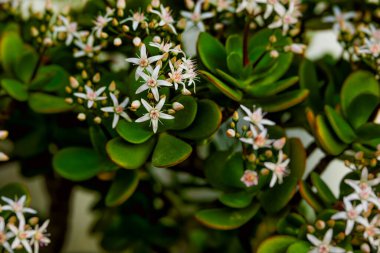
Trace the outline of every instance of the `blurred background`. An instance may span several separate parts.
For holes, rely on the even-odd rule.
[[[86,190],[82,188],[75,188],[73,194],[70,209],[70,222],[65,245],[64,252],[69,253],[94,253],[103,252],[98,245],[98,238],[91,236],[89,232],[92,225],[95,219],[93,214],[90,210],[92,205],[94,204],[98,197],[95,193]],[[20,182],[26,184],[30,190],[33,201],[33,207],[39,211],[43,216],[48,215],[49,205],[48,200],[49,198],[46,191],[45,182],[43,176],[25,179],[20,176],[18,164],[10,164],[6,166],[0,166],[0,187],[11,182]],[[331,31],[324,31],[316,33],[310,34],[310,42],[307,57],[311,59],[316,59],[326,54],[330,54],[338,58],[341,54],[342,50],[336,40],[335,34]],[[336,195],[339,189],[337,184],[344,175],[346,171],[340,162],[336,161],[331,163],[328,170],[324,173],[323,178],[332,186]],[[55,9],[58,10],[67,7],[69,4],[73,8],[80,8],[85,2],[85,0],[52,0]],[[27,11],[29,4],[36,11],[43,10],[45,4],[45,0],[22,0],[24,10]],[[297,129],[293,129],[288,132],[290,137],[300,137],[306,146],[311,141],[311,137],[305,132]],[[309,171],[321,158],[323,154],[319,149],[313,153],[308,162]]]

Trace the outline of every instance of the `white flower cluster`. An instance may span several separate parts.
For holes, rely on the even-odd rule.
[[[380,201],[374,187],[380,184],[380,178],[371,178],[367,168],[363,168],[361,174],[360,180],[345,179],[345,183],[353,189],[353,193],[343,198],[344,210],[338,212],[331,217],[332,220],[343,220],[346,222],[345,233],[346,236],[352,235],[358,233],[359,237],[366,241],[360,246],[369,250],[364,252],[370,252],[370,247],[378,252],[380,251],[380,217],[379,213],[380,209]],[[332,238],[333,230],[330,229],[321,243],[314,235],[308,234],[307,236],[309,240],[315,247],[314,251],[310,252],[347,252],[344,250],[330,245]],[[327,248],[331,251],[326,251]]]
[[[327,16],[322,19],[322,21],[328,23],[332,23],[334,32],[338,34],[342,32],[347,32],[352,34],[355,32],[355,28],[353,24],[349,21],[354,18],[355,18],[357,14],[354,11],[343,13],[340,8],[334,5],[333,10],[333,15]]]
[[[241,108],[245,113],[247,115],[242,118],[249,123],[249,127],[243,126],[243,133],[238,133],[236,123],[231,124],[234,127],[227,130],[227,136],[237,138],[241,141],[243,145],[248,144],[251,149],[243,148],[250,154],[244,154],[248,156],[248,161],[253,162],[263,153],[268,150],[278,152],[276,162],[271,162],[265,161],[261,164],[263,168],[272,172],[272,177],[269,186],[273,187],[276,183],[281,184],[283,183],[283,178],[289,174],[288,165],[290,161],[283,152],[283,148],[287,139],[283,138],[276,140],[272,140],[268,138],[268,131],[265,125],[275,125],[274,122],[264,118],[265,114],[261,108],[253,108],[253,112],[241,104]],[[259,180],[259,175],[255,170],[247,169],[240,180],[248,187],[257,185]],[[233,119],[237,124],[238,118],[237,111],[233,117]]]
[[[1,211],[9,211],[15,215],[15,219],[10,218],[6,223],[4,218],[0,216],[0,244],[8,253],[12,253],[16,250],[22,249],[29,253],[38,253],[40,248],[49,244],[50,240],[46,231],[49,221],[50,220],[45,221],[40,227],[36,219],[28,224],[26,223],[26,219],[23,213],[32,214],[36,214],[36,211],[25,206],[26,196],[24,195],[19,199],[13,200],[6,197],[0,198],[7,204],[2,206],[1,207]]]
[[[376,59],[379,59],[380,53],[380,29],[375,26],[374,24],[370,24],[369,27],[363,29],[363,31],[366,36],[364,40],[364,45],[363,45],[359,48],[358,53],[363,55],[367,55]]]

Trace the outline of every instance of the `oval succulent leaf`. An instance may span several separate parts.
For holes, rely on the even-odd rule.
[[[286,253],[287,250],[290,246],[298,240],[294,237],[288,236],[275,236],[265,240],[259,247],[257,251],[257,253]]]
[[[215,38],[211,35],[204,32],[200,34],[198,39],[197,48],[198,54],[203,64],[213,73],[215,73],[215,69],[220,69],[225,70],[227,69],[226,62],[227,54],[226,56],[226,51],[223,45]]]
[[[325,112],[328,120],[331,126],[340,140],[342,140],[344,143],[349,144],[356,138],[356,135],[354,131],[347,121],[339,114],[332,108],[326,104],[325,108]]]
[[[219,201],[228,207],[235,208],[245,208],[249,206],[250,205],[255,194],[250,192],[244,191],[239,191],[237,192],[232,192],[224,193],[219,197]]]
[[[176,112],[174,116],[175,116],[174,120],[170,120],[165,123],[166,127],[171,130],[181,130],[186,128],[190,126],[193,122],[196,116],[197,112],[198,106],[197,102],[194,97],[190,96],[182,96],[175,100],[175,101],[183,105],[184,109],[181,110]]]
[[[351,103],[346,110],[348,120],[354,128],[358,128],[365,123],[367,123],[370,117],[374,111],[378,108],[380,101],[380,97],[372,94],[361,94],[354,98]]]
[[[138,185],[139,179],[137,171],[118,170],[116,174],[115,179],[112,184],[106,196],[105,202],[107,206],[112,207],[120,205],[124,203],[135,191]]]
[[[133,144],[140,144],[145,142],[153,136],[155,134],[149,129],[145,129],[141,124],[134,122],[130,122],[125,120],[121,120],[118,124],[116,128],[117,133],[125,140]]]
[[[0,52],[3,68],[8,72],[16,71],[15,70],[17,61],[21,58],[23,52],[24,52],[23,48],[24,48],[22,40],[19,34],[13,31],[9,31],[2,34],[2,38],[0,46]]]
[[[35,92],[37,93],[34,93],[30,94],[28,101],[30,108],[36,112],[46,114],[58,113],[65,112],[69,111],[73,109],[73,106],[66,103],[64,99],[64,98],[51,95],[42,93]]]
[[[316,187],[318,195],[323,202],[327,205],[332,205],[338,201],[330,189],[327,185],[320,177],[317,173],[313,172],[311,174],[311,179],[314,186]]]
[[[265,85],[257,85],[253,84],[245,89],[248,95],[249,95],[253,97],[259,97],[257,98],[272,96],[285,90],[294,85],[298,82],[299,78],[297,77],[291,77],[286,79],[275,82]]]
[[[16,80],[12,79],[3,79],[2,81],[1,79],[1,84],[4,90],[13,98],[19,101],[26,101],[28,98],[28,93],[26,85]]]
[[[316,119],[316,128],[315,130],[318,141],[322,148],[328,153],[332,155],[338,155],[344,151],[346,149],[347,145],[343,143],[335,136],[333,131],[330,127],[325,119],[322,115],[318,115]]]

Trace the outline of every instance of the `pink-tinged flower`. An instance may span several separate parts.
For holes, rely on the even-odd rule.
[[[93,29],[93,30],[98,38],[100,38],[103,30],[107,25],[108,23],[112,21],[112,17],[109,17],[114,14],[114,9],[109,9],[108,7],[106,15],[103,16],[99,15],[93,22],[95,26]]]
[[[119,102],[115,95],[112,93],[110,93],[110,96],[113,102],[113,106],[105,107],[101,108],[102,111],[112,113],[114,114],[112,125],[112,128],[115,128],[120,118],[120,116],[129,121],[132,121],[128,114],[125,111],[125,109],[129,102],[129,98],[125,98],[119,105]]]
[[[377,42],[380,42],[380,29],[376,28],[372,23],[371,25],[370,23],[369,28],[366,28],[362,30],[365,33],[369,36],[371,40],[373,40]]]
[[[365,219],[361,216],[361,214],[364,209],[362,205],[355,206],[357,207],[352,206],[351,202],[346,198],[344,198],[344,201],[345,211],[339,212],[335,214],[331,217],[331,219],[338,220],[347,220],[346,224],[345,235],[349,235],[352,231],[356,222],[362,223]]]
[[[264,118],[264,117],[266,113],[263,113],[261,108],[254,109],[256,108],[254,107],[253,106],[253,111],[251,111],[246,107],[243,105],[240,106],[247,115],[243,119],[251,123],[257,127],[261,130],[264,130],[264,125],[275,125],[275,123],[274,122]]]
[[[380,202],[373,190],[372,187],[378,185],[380,182],[380,178],[372,179],[373,180],[368,180],[368,169],[364,168],[362,171],[360,180],[356,180],[346,179],[345,182],[347,184],[354,189],[354,192],[348,196],[347,197],[348,201],[357,200],[361,201],[361,203],[365,211],[369,210],[368,209],[368,203],[370,202],[374,204],[380,209]]]
[[[198,0],[194,8],[193,12],[183,11],[181,11],[181,15],[187,19],[186,30],[196,26],[201,31],[205,31],[205,27],[203,23],[203,20],[211,18],[215,15],[211,12],[201,13],[202,5],[204,2],[204,0]]]
[[[19,220],[24,219],[23,213],[37,214],[35,213],[37,212],[33,209],[26,207],[25,206],[26,197],[24,194],[22,197],[17,200],[13,200],[9,198],[5,197],[1,197],[2,200],[8,204],[3,206],[2,205],[2,210],[5,211],[10,211],[15,213]]]
[[[101,46],[100,45],[94,46],[95,39],[93,35],[92,34],[88,36],[87,41],[88,42],[84,43],[80,40],[79,39],[74,42],[74,44],[81,50],[79,50],[74,53],[74,57],[77,58],[85,56],[92,58],[96,52],[100,51],[101,50]]]
[[[283,137],[279,139],[274,141],[273,143],[273,147],[277,150],[282,150],[286,143],[286,139],[287,138]]]
[[[74,38],[81,39],[79,38],[89,33],[86,31],[78,31],[78,26],[76,22],[70,22],[67,18],[63,16],[59,16],[59,19],[62,21],[63,25],[61,26],[56,26],[53,28],[55,34],[59,32],[67,33],[66,34],[66,39],[65,43],[67,46],[71,44],[73,42]]]
[[[265,19],[267,19],[273,12],[274,11],[278,12],[276,13],[281,13],[285,12],[285,7],[282,5],[280,0],[255,0],[259,3],[266,4],[266,10],[264,16]]]
[[[258,176],[257,172],[250,170],[246,170],[240,180],[244,183],[246,187],[250,187],[258,184]]]
[[[364,54],[370,55],[376,58],[379,57],[380,53],[380,41],[371,40],[367,39],[365,39],[365,45],[359,48],[359,53]]]
[[[145,69],[152,70],[151,64],[161,59],[162,57],[162,55],[153,56],[148,58],[148,56],[146,50],[146,46],[143,44],[140,49],[140,54],[139,58],[127,58],[126,61],[134,64],[138,66],[136,70],[135,77],[136,81],[139,78]]]
[[[174,116],[164,113],[161,111],[165,103],[166,98],[165,97],[160,100],[156,106],[152,107],[148,102],[143,99],[141,99],[141,101],[148,113],[147,113],[143,116],[137,119],[136,122],[144,122],[150,120],[152,125],[153,131],[155,134],[157,131],[158,127],[158,123],[160,120],[160,118],[165,119],[174,119]]]
[[[40,228],[38,225],[35,227],[33,237],[31,238],[30,245],[33,245],[34,251],[33,253],[38,253],[39,251],[40,246],[46,246],[50,243],[50,239],[48,238],[48,234],[46,234],[46,230],[48,225],[49,225],[49,220],[46,220]]]
[[[174,22],[174,20],[169,9],[170,8],[166,8],[162,5],[160,5],[160,12],[156,10],[152,10],[151,12],[159,16],[161,20],[160,21],[158,25],[161,26],[168,26],[174,34],[177,34],[175,27],[173,26]]]
[[[150,90],[152,93],[156,101],[159,101],[159,97],[160,97],[158,89],[161,86],[167,86],[169,87],[173,85],[169,82],[165,80],[161,80],[157,79],[159,78],[160,65],[158,65],[154,70],[150,71],[148,69],[149,74],[145,74],[144,72],[141,72],[140,75],[145,82],[144,84],[139,87],[136,91],[136,95],[146,90]]]
[[[355,18],[357,13],[353,12],[342,13],[339,7],[335,6],[334,5],[333,10],[334,15],[325,17],[321,20],[324,22],[329,23],[333,23],[333,30],[337,33],[341,32],[342,30],[347,31],[351,33],[354,33],[355,29],[353,25],[349,20]]]
[[[278,161],[275,163],[269,162],[265,162],[264,165],[266,168],[272,171],[272,176],[269,187],[270,186],[271,188],[276,184],[277,180],[279,184],[283,184],[283,177],[287,176],[290,173],[287,167],[290,161],[290,159],[282,160],[284,159],[284,155],[282,150],[280,150],[279,153],[278,157]]]
[[[239,13],[245,10],[251,15],[254,15],[260,12],[261,9],[260,8],[258,5],[257,0],[243,0],[239,5],[236,10],[236,13]]]
[[[292,25],[298,23],[298,19],[301,15],[297,7],[296,2],[295,0],[290,0],[289,5],[289,7],[286,11],[285,7],[284,9],[280,8],[275,9],[275,10],[279,16],[279,19],[268,26],[268,28],[273,29],[282,27],[283,33],[284,34],[286,34]]]
[[[259,132],[253,127],[251,127],[252,135],[252,137],[250,138],[240,138],[240,142],[241,141],[245,143],[250,144],[252,145],[254,150],[267,147],[267,148],[271,147],[271,145],[273,141],[268,139],[267,130],[268,129],[265,129],[260,132]]]
[[[324,237],[322,241],[317,238],[313,235],[311,234],[307,234],[307,235],[308,240],[315,246],[308,252],[311,253],[344,253],[347,251],[339,247],[333,246],[332,247],[331,243],[333,235],[333,229],[329,229],[324,236]]]
[[[88,100],[87,105],[88,108],[90,108],[94,105],[95,101],[107,100],[106,99],[108,98],[104,96],[103,97],[99,96],[105,91],[106,87],[102,87],[95,91],[91,88],[86,85],[84,87],[86,91],[86,93],[78,93],[80,92],[74,93],[74,96],[87,100]]]
[[[0,217],[0,246],[7,250],[7,252],[12,253],[13,253],[13,249],[12,249],[10,244],[9,244],[8,240],[14,236],[13,233],[9,232],[6,231],[5,222],[3,217]]]
[[[132,27],[134,31],[138,28],[139,24],[143,23],[146,19],[146,18],[143,12],[136,12],[132,15],[133,16],[121,21],[120,24],[122,24],[128,21],[132,21]]]
[[[380,236],[380,230],[377,224],[379,220],[379,216],[378,215],[373,218],[372,219],[370,223],[368,220],[369,219],[362,219],[364,220],[360,222],[365,228],[363,235],[364,238],[368,240],[373,247],[377,247],[375,239],[379,236]]]
[[[231,12],[235,12],[235,8],[233,7],[234,3],[234,0],[216,0],[216,2],[215,4],[217,8],[217,12],[221,12],[226,11]]]
[[[15,237],[13,242],[12,243],[11,248],[14,249],[21,247],[25,249],[28,253],[33,253],[33,251],[29,243],[29,239],[33,237],[35,231],[31,230],[25,230],[25,219],[23,216],[21,220],[19,217],[19,225],[17,228],[14,224],[9,224],[8,227]]]

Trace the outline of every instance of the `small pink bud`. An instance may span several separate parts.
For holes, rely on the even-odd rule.
[[[79,113],[77,117],[78,119],[78,120],[82,121],[86,120],[86,115],[83,113]]]
[[[273,147],[277,150],[281,150],[284,146],[286,143],[286,139],[287,138],[283,137],[277,140],[273,143]]]
[[[250,187],[258,184],[258,176],[257,172],[250,170],[246,170],[240,180],[244,183],[246,187]]]
[[[131,108],[134,110],[136,110],[141,106],[141,102],[138,100],[134,100],[131,104]]]
[[[183,109],[184,109],[184,107],[181,103],[177,102],[174,102],[172,105],[172,107],[175,111],[179,111]]]
[[[151,3],[152,7],[157,8],[160,6],[160,0],[152,0]]]
[[[122,41],[121,38],[115,38],[113,44],[114,42],[114,45],[118,47],[122,45]]]
[[[234,138],[236,135],[236,133],[234,129],[228,129],[226,132],[227,137]]]
[[[3,131],[0,131],[0,140],[5,140],[8,136],[9,132],[5,130],[1,130]]]
[[[272,50],[270,53],[270,57],[273,58],[278,58],[279,56],[279,52],[276,50]]]
[[[141,45],[142,41],[141,42],[141,38],[137,37],[136,36],[133,40],[133,44],[137,47]]]
[[[75,77],[71,76],[69,79],[71,87],[74,89],[77,89],[79,87],[79,83]]]
[[[117,8],[120,9],[125,9],[126,7],[126,1],[124,0],[118,0],[117,3]]]

